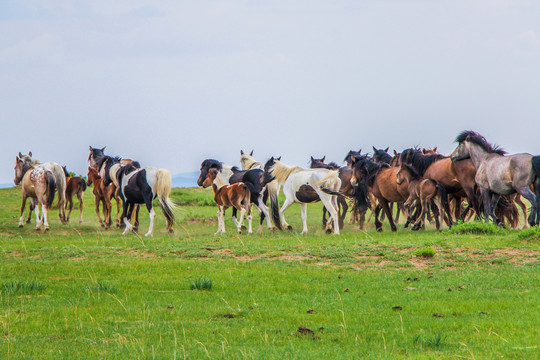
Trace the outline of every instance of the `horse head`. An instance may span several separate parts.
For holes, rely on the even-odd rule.
[[[213,169],[222,170],[223,166],[221,162],[217,160],[213,159],[206,159],[201,163],[200,174],[200,175],[197,181],[198,186],[203,186],[203,183],[207,177],[209,169]]]

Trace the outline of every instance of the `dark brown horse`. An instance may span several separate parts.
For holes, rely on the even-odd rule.
[[[364,158],[353,158],[353,173],[352,180],[353,184],[365,184],[368,190],[377,200],[380,206],[375,208],[375,225],[377,231],[382,231],[382,224],[379,219],[379,214],[382,207],[390,224],[392,231],[396,231],[397,229],[388,203],[395,202],[402,202],[406,201],[409,195],[408,186],[404,184],[397,184],[397,173],[400,167],[391,167],[387,164],[374,162],[370,159]]]
[[[66,218],[66,222],[69,222],[70,217],[73,207],[73,196],[76,195],[78,200],[80,213],[79,220],[79,224],[83,223],[82,222],[83,210],[83,194],[87,187],[86,183],[84,179],[78,176],[70,176],[70,174],[67,170],[65,165],[61,168],[63,168],[66,178],[66,207],[67,213]]]

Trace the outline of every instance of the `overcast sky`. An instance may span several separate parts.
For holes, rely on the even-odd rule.
[[[540,153],[540,1],[500,0],[470,1],[410,1],[406,0],[292,1],[99,1],[35,1],[1,0],[0,9],[0,119],[2,126],[0,146],[0,183],[12,182],[15,154],[30,150],[42,161],[55,161],[76,172],[86,174],[88,146],[107,147],[106,153],[139,160],[144,166],[165,167],[173,174],[196,171],[204,158],[215,158],[229,164],[239,164],[239,150],[251,151],[262,162],[272,155],[283,155],[282,162],[307,166],[310,155],[340,162],[349,149],[371,149],[371,145],[401,149],[415,145],[435,147],[448,155],[456,145],[452,142],[461,130],[474,129],[511,152]]]

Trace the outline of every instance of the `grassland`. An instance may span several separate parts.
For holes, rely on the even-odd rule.
[[[286,215],[296,231],[240,235],[234,233],[232,222],[227,218],[227,235],[214,236],[217,225],[211,192],[198,189],[174,189],[173,198],[178,203],[176,235],[166,236],[163,216],[159,212],[154,237],[146,238],[133,234],[122,237],[118,229],[103,230],[97,223],[90,188],[85,197],[84,224],[77,225],[78,211],[74,210],[70,225],[60,225],[56,210],[51,215],[51,232],[35,232],[33,222],[19,230],[20,191],[16,189],[2,189],[0,213],[0,358],[187,358],[191,359],[226,358],[433,359],[540,359],[540,249],[538,232],[523,232],[479,226],[438,233],[432,229],[422,232],[412,232],[401,227],[397,233],[376,233],[370,223],[366,232],[348,224],[340,236],[325,235],[320,225],[321,209],[317,203],[308,207],[309,236],[300,236],[297,232],[301,227],[299,207],[291,206]],[[141,233],[148,227],[147,211],[141,210]]]

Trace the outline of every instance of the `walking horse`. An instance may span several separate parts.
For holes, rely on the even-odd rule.
[[[22,155],[19,151],[19,157],[22,161],[27,162],[35,166],[40,165],[53,173],[55,180],[56,188],[58,195],[58,201],[59,217],[62,224],[67,224],[65,210],[66,205],[65,201],[66,191],[66,181],[64,172],[61,166],[54,162],[50,162],[40,163],[40,161],[32,157],[32,152],[29,152],[28,155]]]
[[[540,218],[540,156],[533,156],[529,154],[517,154],[506,156],[501,149],[488,143],[483,136],[473,131],[464,131],[455,138],[458,145],[451,155],[452,162],[470,158],[476,169],[475,180],[479,188],[483,200],[484,214],[486,219],[492,218],[497,225],[500,221],[494,211],[501,195],[509,195],[517,192],[528,200],[532,206],[531,213],[528,219],[530,226],[538,225]],[[532,185],[534,192],[530,191]]]
[[[157,196],[160,207],[166,219],[167,224],[166,228],[169,234],[174,234],[173,227],[175,221],[175,217],[173,211],[174,205],[169,197],[171,189],[171,176],[168,170],[148,167],[142,168],[136,168],[132,165],[121,166],[116,164],[117,169],[110,169],[113,176],[120,186],[120,196],[123,201],[123,206],[122,219],[126,226],[123,235],[134,229],[129,220],[136,204],[145,204],[149,212],[150,222],[149,228],[145,236],[152,236],[156,214],[155,213],[152,202]]]
[[[112,198],[116,200],[117,209],[116,218],[116,225],[119,226],[119,220],[120,198],[117,194],[116,187],[114,184],[105,185],[103,180],[99,175],[97,170],[92,167],[88,167],[88,176],[87,185],[93,185],[93,192],[95,200],[95,211],[102,227],[109,229],[112,224]],[[103,214],[105,222],[103,222],[100,216],[100,202],[103,206]]]
[[[238,168],[228,165],[226,165],[215,159],[207,159],[202,162],[200,170],[200,175],[197,184],[204,188],[210,186],[208,182],[204,185],[210,171],[214,169],[221,173],[223,181],[228,184],[233,184],[241,182],[247,185],[250,192],[250,201],[259,209],[261,218],[259,227],[257,232],[261,231],[265,218],[269,230],[273,230],[272,220],[277,228],[281,230],[279,219],[279,214],[277,210],[271,214],[265,204],[267,191],[266,189],[269,185],[263,184],[264,171],[254,166],[249,170],[239,170]],[[239,224],[237,218],[237,209],[233,206],[232,220],[238,228]],[[270,200],[277,202],[277,195],[275,198]],[[241,152],[241,155],[248,155]],[[276,206],[271,209],[276,209]],[[257,162],[253,160],[253,163]]]
[[[42,165],[34,165],[21,159],[16,156],[14,184],[17,185],[21,184],[22,198],[21,214],[18,226],[23,228],[24,224],[24,212],[27,198],[31,199],[31,211],[34,210],[36,217],[36,230],[40,230],[43,225],[45,231],[49,231],[49,225],[47,217],[47,211],[53,203],[56,186],[55,178],[53,173]],[[40,218],[39,211],[39,203],[42,207],[42,213]],[[31,220],[29,216],[27,223]]]
[[[79,220],[79,224],[83,223],[82,222],[83,210],[83,194],[87,187],[86,183],[84,179],[78,176],[71,176],[67,170],[65,165],[63,168],[66,179],[66,210],[69,210],[66,217],[66,222],[69,222],[70,217],[73,207],[73,196],[76,195],[79,203],[79,209],[80,213]]]
[[[207,177],[203,183],[204,187],[212,186],[215,195],[214,199],[218,207],[217,217],[218,221],[218,229],[215,234],[225,233],[225,210],[230,207],[233,207],[240,212],[240,221],[236,224],[238,233],[242,233],[242,223],[245,215],[247,215],[248,223],[248,233],[252,234],[252,229],[251,198],[250,200],[251,193],[247,185],[241,182],[230,185],[227,184],[227,180],[221,172],[214,168],[209,170]]]
[[[331,233],[332,225],[334,229],[334,234],[339,235],[339,225],[337,199],[341,185],[341,181],[337,170],[322,169],[304,169],[298,166],[289,166],[284,164],[278,159],[272,157],[265,165],[265,183],[275,179],[281,185],[283,185],[283,192],[285,196],[285,201],[279,212],[280,218],[280,222],[290,230],[293,228],[285,221],[284,213],[293,203],[297,203],[301,204],[301,210],[303,225],[302,234],[307,234],[308,230],[307,225],[307,203],[321,200],[329,213],[333,221],[328,223],[326,227],[326,232]],[[318,198],[313,197],[312,190],[314,190]]]

